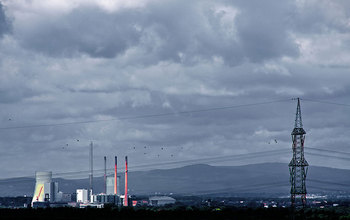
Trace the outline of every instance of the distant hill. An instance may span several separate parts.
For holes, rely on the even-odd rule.
[[[229,196],[240,195],[267,196],[272,195],[288,195],[290,191],[289,172],[287,164],[275,163],[265,163],[240,166],[213,166],[200,164],[171,169],[145,171],[129,172],[129,189],[131,194],[152,194],[157,193],[166,194],[170,193],[192,195],[225,195]],[[308,193],[323,193],[350,194],[350,170],[346,170],[322,167],[310,166],[307,177],[307,185]],[[30,178],[14,178],[0,181],[0,196],[13,196],[32,195],[33,193],[35,180]],[[75,192],[76,188],[88,188],[88,179],[79,179],[71,180],[58,178],[54,180],[59,182],[59,187],[61,191],[69,193]],[[103,192],[103,177],[96,177],[94,180],[94,192]],[[121,182],[123,192],[124,182],[123,176]]]

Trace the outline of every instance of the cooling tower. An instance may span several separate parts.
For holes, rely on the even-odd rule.
[[[36,172],[35,177],[36,175],[36,181],[34,193],[32,201],[32,205],[34,201],[35,202],[40,202],[49,201],[47,200],[51,198],[46,198],[46,201],[45,198],[45,192],[50,191],[51,191],[50,187],[52,182],[52,172]],[[45,189],[45,187],[47,188],[49,189]]]

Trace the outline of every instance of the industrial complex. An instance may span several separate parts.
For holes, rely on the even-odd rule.
[[[104,157],[105,166],[104,183],[104,192],[95,193],[93,190],[93,151],[93,143],[90,144],[90,155],[89,153],[90,165],[89,182],[90,184],[89,189],[76,189],[76,198],[74,202],[71,195],[59,191],[58,182],[52,182],[52,172],[36,172],[36,180],[32,203],[32,207],[66,206],[83,207],[91,206],[98,207],[103,207],[105,203],[121,206],[128,206],[129,204],[128,187],[127,183],[128,179],[127,156],[125,158],[125,193],[121,195],[120,184],[120,176],[117,175],[117,157],[115,157],[115,164],[114,176],[107,176],[106,171],[106,157]]]
[[[118,206],[135,206],[138,202],[131,201],[131,197],[128,193],[128,157],[125,155],[125,185],[124,194],[121,193],[120,186],[120,176],[118,176],[118,157],[115,155],[114,166],[114,176],[107,176],[107,157],[104,155],[104,191],[96,193],[93,186],[93,142],[90,143],[89,160],[90,169],[89,174],[89,189],[76,189],[76,198],[73,199],[71,195],[59,191],[58,183],[52,181],[52,172],[36,172],[36,182],[31,207],[61,206],[88,207],[102,207],[106,204],[112,204]],[[304,142],[306,133],[303,127],[301,115],[300,99],[297,97],[297,108],[294,128],[292,134],[291,132],[293,142],[292,146],[293,152],[293,156],[290,164],[289,162],[291,190],[291,204],[293,208],[296,205],[295,198],[300,196],[303,207],[306,205],[306,188],[305,183],[308,164],[305,159],[304,154]],[[175,199],[168,197],[155,196],[157,197],[151,197],[147,203],[151,205],[162,205],[175,203]]]
[[[128,193],[128,159],[125,155],[125,184],[124,194],[121,193],[120,186],[120,176],[118,176],[117,167],[117,156],[115,156],[114,171],[114,176],[107,176],[106,167],[107,161],[105,156],[104,159],[104,165],[105,169],[104,180],[104,192],[97,193],[93,191],[93,166],[92,162],[93,156],[93,145],[91,142],[90,149],[89,159],[90,157],[89,189],[76,189],[76,194],[73,195],[59,191],[59,187],[58,182],[53,182],[52,177],[52,172],[35,172],[36,180],[34,192],[31,204],[33,208],[44,207],[65,207],[67,206],[84,208],[89,207],[103,208],[105,204],[108,204],[118,206],[137,206],[137,201],[132,201],[131,197]],[[154,206],[158,206],[176,203],[174,198],[162,196],[152,197],[147,201],[143,201],[143,204],[149,204]]]

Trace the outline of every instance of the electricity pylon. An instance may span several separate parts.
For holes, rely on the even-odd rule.
[[[291,134],[293,143],[292,142],[293,156],[291,161],[289,164],[290,177],[291,187],[291,205],[293,209],[295,206],[295,199],[300,196],[302,203],[303,207],[307,206],[306,205],[306,194],[307,194],[305,182],[308,169],[308,164],[304,156],[304,142],[306,133],[303,127],[301,115],[300,100],[301,99],[297,98],[297,109],[296,113],[295,126]]]

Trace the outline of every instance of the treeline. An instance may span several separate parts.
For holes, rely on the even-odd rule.
[[[35,209],[0,209],[0,217],[2,220],[13,219],[62,220],[89,219],[110,220],[114,219],[123,220],[137,219],[168,220],[196,220],[194,219],[207,220],[229,219],[238,220],[242,219],[257,220],[285,220],[290,220],[292,216],[292,213],[290,209],[282,208],[274,208],[268,209],[260,208],[254,209],[244,208],[217,208],[213,209],[207,208],[182,207],[170,208],[123,208],[107,207],[102,209],[88,208],[83,209],[75,208],[57,208]],[[350,208],[332,208],[330,209],[306,209],[305,211],[299,210],[295,212],[295,219],[306,219],[315,220],[313,219],[341,220],[350,219]]]
[[[26,204],[30,204],[32,197],[0,197],[0,207],[23,207],[25,203]]]

